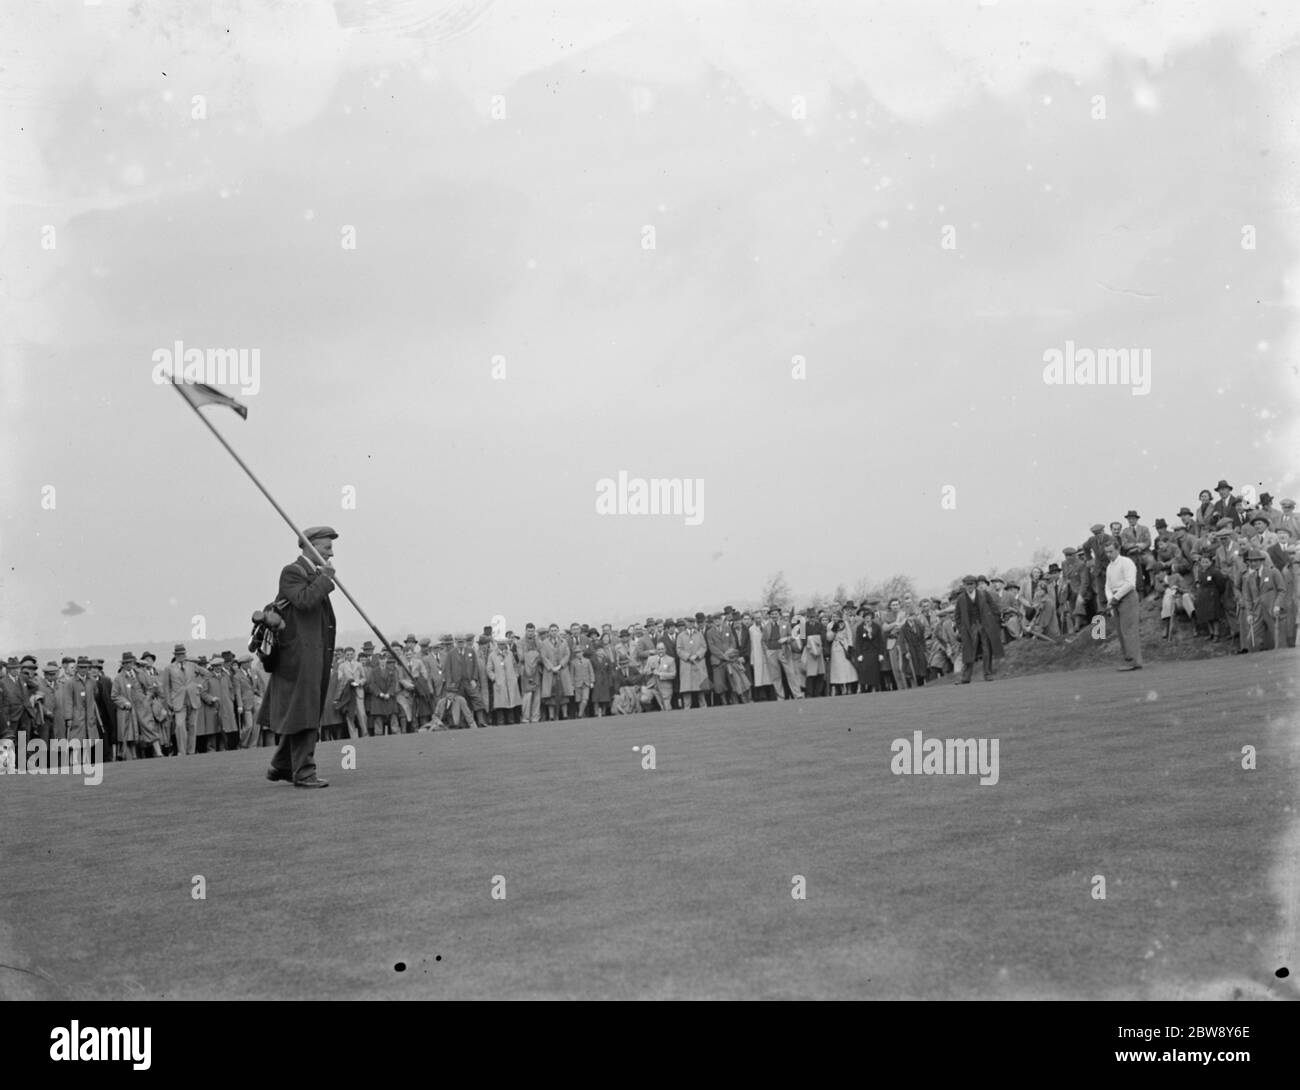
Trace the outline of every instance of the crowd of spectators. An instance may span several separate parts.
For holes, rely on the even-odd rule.
[[[1295,646],[1297,625],[1296,555],[1300,526],[1291,498],[1275,509],[1269,493],[1238,495],[1225,479],[1169,520],[1156,518],[1154,536],[1134,509],[1109,524],[1094,523],[1086,539],[1020,580],[981,576],[956,581],[947,595],[840,601],[816,608],[726,608],[679,617],[649,617],[629,625],[557,624],[420,638],[411,633],[391,651],[368,642],[334,652],[321,735],[338,738],[675,710],[741,703],[898,691],[970,671],[956,614],[963,582],[976,583],[995,603],[1000,640],[1034,639],[1058,643],[1096,632],[1095,618],[1110,614],[1116,596],[1109,544],[1132,564],[1134,600],[1159,598],[1162,639],[1171,639],[1177,623],[1206,641],[1232,641],[1238,654]],[[9,657],[0,680],[0,743],[24,730],[28,738],[103,738],[110,761],[272,745],[257,715],[268,681],[253,654],[190,657],[180,643],[161,668],[154,653],[125,651],[110,675],[103,660],[69,656],[42,665],[31,655]]]

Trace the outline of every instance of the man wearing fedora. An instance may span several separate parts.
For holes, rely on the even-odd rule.
[[[1121,552],[1134,562],[1138,575],[1138,591],[1140,596],[1144,596],[1152,590],[1151,571],[1154,562],[1150,530],[1139,522],[1140,515],[1133,509],[1129,509],[1126,513],[1127,526],[1122,529],[1120,535]]]
[[[1221,519],[1229,519],[1233,529],[1242,524],[1243,519],[1240,505],[1242,501],[1232,494],[1232,486],[1224,479],[1220,479],[1215,489],[1220,498],[1212,504],[1210,510],[1210,526],[1217,526]]]
[[[299,540],[302,555],[281,570],[276,598],[289,601],[279,645],[279,657],[269,683],[267,696],[269,724],[279,740],[266,775],[269,780],[291,782],[298,788],[322,788],[329,785],[317,776],[314,755],[328,688],[337,626],[328,595],[334,590],[333,542],[339,535],[328,525],[307,528]],[[325,563],[319,565],[312,553],[312,546]]]
[[[194,755],[195,751],[201,707],[201,680],[193,663],[188,660],[185,644],[174,645],[173,660],[162,670],[161,681],[162,696],[174,719],[174,756]]]

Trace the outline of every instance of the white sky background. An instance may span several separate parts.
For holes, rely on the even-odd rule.
[[[1284,495],[1300,493],[1295,426],[1300,9],[1236,4],[569,2],[104,3],[6,4],[0,17],[3,64],[3,575],[0,650],[186,638],[198,613],[212,635],[241,634],[296,550],[290,531],[177,397],[151,383],[153,350],[167,346],[259,348],[262,380],[246,421],[212,408],[210,417],[301,524],[334,524],[339,574],[388,634],[476,628],[501,613],[509,624],[614,620],[749,600],[781,568],[799,597],[905,571],[930,590],[967,571],[1024,562],[1039,544],[1058,550],[1134,505],[1148,526],[1222,477]],[[1075,344],[1152,349],[1152,392],[1044,385],[1043,352]],[[618,474],[704,479],[704,520],[597,516],[595,482]],[[942,486],[957,487],[957,509],[940,509]],[[807,358],[807,380],[791,379],[792,356]],[[192,119],[192,95],[206,95],[207,119]],[[340,247],[342,225],[356,226],[356,250]],[[356,510],[340,509],[343,486],[356,487]],[[1255,225],[1257,249],[1241,249],[1244,224]],[[492,380],[492,356],[506,357],[506,380]],[[641,249],[644,224],[656,227],[656,250]],[[1092,119],[1093,95],[1106,96],[1106,120]],[[956,227],[957,249],[939,247],[946,224]],[[359,625],[339,599],[342,628]]]

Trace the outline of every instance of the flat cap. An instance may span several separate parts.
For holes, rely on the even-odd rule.
[[[299,539],[299,544],[302,545],[306,542],[325,538],[334,539],[339,537],[337,531],[328,526],[313,526],[305,529]]]

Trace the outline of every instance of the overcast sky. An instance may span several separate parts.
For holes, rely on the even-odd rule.
[[[798,597],[904,571],[932,590],[967,571],[1024,562],[1040,544],[1058,550],[1134,506],[1148,526],[1221,478],[1283,496],[1297,492],[1298,14],[1284,5],[1158,4],[578,2],[104,2],[5,7],[3,214],[3,650],[187,638],[198,614],[212,637],[241,633],[297,550],[291,532],[174,392],[152,381],[157,349],[256,349],[261,367],[245,420],[222,408],[205,412],[301,524],[333,524],[339,575],[385,630],[475,629],[491,619],[596,622],[749,600],[781,568]],[[597,482],[619,475],[704,481],[701,518],[597,514]],[[1066,347],[1150,351],[1149,387],[1047,385],[1043,354]],[[356,614],[336,596],[341,626],[358,628]]]

